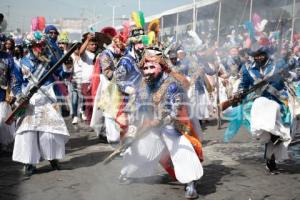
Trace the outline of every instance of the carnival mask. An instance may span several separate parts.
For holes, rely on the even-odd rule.
[[[134,44],[134,50],[136,54],[138,60],[141,60],[143,52],[144,52],[144,47],[143,43],[138,43]]]
[[[261,55],[254,56],[254,60],[258,65],[259,67],[264,65],[267,61],[267,56],[265,54],[261,54]]]
[[[143,67],[142,70],[143,70],[143,74],[145,78],[145,81],[150,84],[155,82],[160,76],[162,72],[162,68],[160,64],[156,62],[146,62]]]

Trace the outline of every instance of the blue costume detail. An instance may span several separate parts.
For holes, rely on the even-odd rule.
[[[279,60],[277,64],[276,64],[271,60],[268,61],[266,65],[265,69],[263,73],[260,72],[260,67],[256,66],[255,62],[251,65],[249,69],[248,68],[247,70],[245,66],[242,67],[242,78],[239,87],[240,90],[250,89],[253,85],[260,81],[266,76],[272,75],[275,74],[269,81],[270,86],[272,86],[275,90],[276,94],[270,90],[267,89],[262,92],[261,96],[262,96],[275,101],[279,103],[280,104],[282,104],[281,99],[282,98],[287,97],[287,94],[284,83],[284,79],[281,74],[276,74],[278,71],[285,67],[287,67],[286,62],[282,59],[283,60]]]
[[[258,67],[254,61],[248,70],[244,64],[241,70],[242,70],[242,77],[241,82],[239,86],[239,90],[249,89],[255,84],[260,81],[266,76],[276,74],[269,80],[269,85],[274,89],[270,90],[267,88],[259,95],[275,101],[280,104],[282,116],[281,117],[284,124],[289,124],[291,120],[289,111],[287,107],[283,104],[282,100],[287,99],[287,92],[284,83],[284,77],[276,73],[281,69],[287,67],[287,63],[281,58],[276,64],[271,60],[267,61],[265,68],[264,73],[260,73],[260,67]],[[224,137],[224,141],[228,142],[237,134],[240,127],[243,126],[250,132],[250,113],[253,101],[254,100],[248,100],[251,94],[243,101],[241,105],[234,107],[228,112],[225,111],[224,115],[225,119],[231,120],[225,132]]]
[[[162,120],[169,115],[172,119],[177,119],[178,115],[179,106],[183,104],[188,102],[188,99],[184,90],[180,84],[175,80],[169,80],[173,78],[166,74],[167,73],[163,73],[160,78],[151,85],[147,84],[143,87],[141,87],[137,94],[137,98],[136,103],[138,110],[138,116],[136,118],[139,122],[141,118],[145,119],[152,120],[156,117],[161,117],[161,121]],[[164,94],[160,100],[159,104],[164,107],[157,106],[162,109],[161,110],[156,107],[152,99],[154,94],[161,88],[163,84],[168,84]],[[167,131],[173,134],[180,136],[181,135],[175,128]],[[164,124],[174,126],[174,122],[170,122],[170,124]],[[156,113],[160,111],[162,113]]]
[[[137,62],[133,56],[131,55],[129,51],[120,59],[120,60],[117,66],[117,68],[115,72],[116,82],[122,93],[126,93],[125,91],[127,87],[131,87],[137,90],[138,86],[139,87],[142,77],[141,73],[137,66]]]
[[[38,66],[42,64],[42,63],[37,60],[30,52],[29,54],[21,59],[21,66],[26,68],[28,70],[33,74],[37,70]],[[22,92],[22,88],[25,88],[28,84],[29,82],[27,78],[23,76],[22,72],[19,70],[17,71],[15,71],[15,75],[17,78],[17,86],[16,93],[17,95],[21,93]],[[71,72],[65,72],[62,67],[59,67],[54,73],[54,74],[47,79],[43,84],[44,85],[48,85],[56,81],[53,76],[54,75],[55,75],[61,79],[69,77],[71,74]],[[47,73],[47,71],[51,68],[50,65],[46,65],[48,66],[42,66],[46,68],[43,75]]]
[[[3,82],[7,82],[6,83],[5,86],[10,86],[14,92],[15,83],[15,79],[12,75],[16,70],[12,56],[8,54],[5,52],[0,51],[0,62],[3,63],[3,70],[1,67],[0,72],[0,78],[3,79]],[[0,84],[0,102],[5,101],[6,95],[6,89],[2,88]],[[4,78],[6,80],[4,81]],[[0,80],[1,84],[2,82]]]

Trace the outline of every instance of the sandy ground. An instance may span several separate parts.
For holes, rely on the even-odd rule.
[[[88,132],[83,128],[76,130],[70,125],[71,139],[67,144],[67,156],[61,163],[62,171],[52,171],[48,162],[44,161],[39,164],[37,173],[30,178],[23,177],[22,164],[12,162],[10,154],[0,153],[0,200],[7,200],[103,200],[175,200],[184,199],[184,186],[176,182],[171,181],[163,171],[159,170],[157,176],[127,185],[118,185],[118,176],[123,162],[120,157],[105,166],[100,162],[113,150],[110,145],[100,143],[93,132]],[[223,124],[223,129],[217,130],[215,124],[211,123],[205,127],[204,151],[205,155],[204,168],[205,175],[200,181],[197,187],[200,195],[199,199],[212,200],[228,199],[247,200],[258,200],[262,199],[275,200],[293,200],[300,199],[300,157],[294,156],[290,161],[280,164],[281,171],[280,175],[269,175],[265,170],[263,155],[263,147],[254,140],[250,136],[243,128],[231,143],[223,143],[223,133],[227,124]],[[293,146],[294,150],[291,154],[298,155],[297,146]]]

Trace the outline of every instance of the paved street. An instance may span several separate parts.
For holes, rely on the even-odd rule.
[[[112,151],[112,146],[99,143],[94,133],[85,131],[82,127],[76,130],[69,126],[71,131],[71,138],[67,145],[67,155],[61,164],[63,170],[59,171],[52,171],[49,163],[45,161],[38,165],[38,172],[29,179],[22,176],[22,165],[11,161],[11,157],[6,154],[0,154],[0,200],[7,200],[102,200],[164,200],[168,199],[175,200],[184,199],[184,186],[176,182],[172,182],[160,168],[157,176],[142,180],[129,185],[118,185],[118,176],[122,165],[121,158],[118,158],[109,164],[105,166],[100,162]],[[282,173],[278,175],[267,175],[264,169],[263,152],[262,146],[253,141],[245,130],[241,130],[239,134],[231,143],[225,144],[222,140],[224,129],[217,130],[215,124],[209,124],[206,128],[205,132],[204,149],[205,156],[204,169],[205,174],[198,185],[199,199],[212,200],[226,199],[249,200],[258,200],[262,199],[275,200],[293,200],[300,199],[300,158],[294,159],[287,163],[281,164]],[[224,123],[223,127],[227,127]]]

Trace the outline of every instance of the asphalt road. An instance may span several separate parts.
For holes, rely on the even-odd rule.
[[[67,144],[67,154],[65,159],[61,161],[62,171],[52,171],[48,162],[44,161],[39,164],[37,173],[30,178],[23,177],[22,164],[11,162],[11,155],[0,153],[0,200],[105,200],[175,200],[184,199],[184,186],[169,179],[163,170],[159,170],[157,176],[135,182],[129,185],[118,185],[118,178],[122,163],[122,159],[118,158],[105,166],[100,162],[113,150],[110,145],[100,143],[93,132],[89,132],[82,127],[76,130],[70,125],[71,139]],[[204,164],[204,175],[197,187],[200,195],[199,199],[212,200],[258,200],[262,199],[275,200],[293,200],[300,199],[300,157],[295,156],[289,161],[279,165],[282,170],[279,175],[269,175],[265,170],[262,146],[252,139],[246,131],[242,129],[235,139],[229,143],[223,143],[223,134],[226,123],[221,131],[217,129],[215,124],[211,123],[206,126],[204,144],[205,159]],[[291,154],[299,155],[295,145]]]

